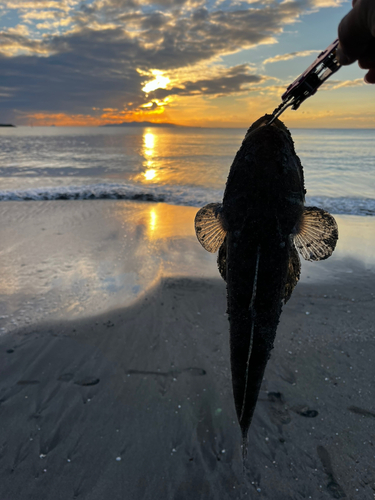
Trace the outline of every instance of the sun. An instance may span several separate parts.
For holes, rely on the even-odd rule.
[[[151,70],[152,75],[155,77],[154,80],[147,82],[143,88],[142,89],[146,94],[160,88],[166,88],[167,85],[170,81],[169,77],[163,76],[163,72],[158,70]]]

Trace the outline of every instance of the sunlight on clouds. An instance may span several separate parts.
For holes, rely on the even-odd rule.
[[[133,110],[122,110],[118,109],[104,110],[100,118],[102,124],[109,123],[119,123],[133,121],[150,121],[158,123],[165,120],[165,111],[163,106],[158,106],[154,109],[141,109],[141,108]]]
[[[155,90],[160,88],[165,89],[168,84],[170,81],[169,77],[163,76],[163,72],[158,70],[151,70],[152,75],[155,77],[154,80],[147,82],[145,86],[142,89],[143,92],[148,93]]]
[[[24,124],[36,126],[49,126],[53,125],[60,126],[98,126],[104,124],[104,120],[100,117],[94,117],[90,115],[77,114],[55,113],[51,113],[38,112],[34,113],[28,113],[23,115],[23,120]]]
[[[167,97],[162,100],[156,99],[154,99],[151,101],[141,105],[140,108],[146,108],[151,109],[151,108],[155,110],[158,107],[162,107],[168,104],[171,100],[171,98]]]
[[[61,19],[54,22],[49,22],[47,21],[43,23],[37,23],[36,27],[41,30],[47,30],[54,29],[70,25],[72,21],[70,17],[65,19]]]
[[[315,8],[321,8],[334,7],[338,7],[347,2],[346,0],[313,0],[312,3]]]
[[[44,19],[42,20],[60,18],[64,16],[64,13],[57,11],[50,11],[52,10],[43,11],[39,10],[39,11],[34,10],[29,12],[24,13],[20,13],[23,20],[38,19]]]
[[[305,51],[301,51],[278,55],[268,58],[263,61],[263,64],[275,63],[276,62],[285,61],[296,58],[297,57],[303,57],[310,56],[314,54],[317,54],[321,52],[321,50],[307,50]]]
[[[47,9],[52,8],[54,9],[67,11],[79,4],[79,0],[62,0],[58,1],[48,0],[37,0],[33,1],[25,0],[13,0],[5,2],[6,8],[11,9]]]
[[[13,35],[19,35],[25,37],[29,35],[29,30],[27,26],[20,24],[19,24],[13,28],[8,28],[6,32],[0,32],[1,33],[7,33]]]
[[[43,43],[37,40],[30,40],[23,34],[27,32],[27,26],[19,25],[15,28],[10,28],[8,31],[0,32],[0,41],[1,39],[0,54],[1,54],[7,57],[12,57],[22,55],[36,55],[44,57],[51,55],[52,51],[47,48]]]
[[[329,81],[325,84],[326,88],[322,87],[322,89],[327,90],[333,90],[343,88],[351,87],[364,86],[365,84],[362,77],[354,80],[348,80],[339,82],[335,81]]]
[[[1,101],[9,116],[19,123],[29,120],[38,125],[96,125],[135,121],[170,122],[182,125],[213,126],[245,126],[266,112],[272,112],[289,83],[287,72],[293,73],[298,61],[276,67],[266,65],[302,57],[312,57],[320,51],[304,50],[293,52],[293,42],[303,37],[304,44],[295,43],[298,48],[312,48],[323,34],[318,25],[314,36],[303,32],[303,25],[308,15],[323,8],[343,5],[345,0],[212,0],[91,0],[5,0],[0,7],[8,26],[0,34],[2,61],[0,72],[4,87],[13,89],[11,99]],[[363,85],[362,79],[341,81],[337,78],[324,85],[324,91],[338,89],[346,110],[351,105],[344,97],[350,94],[350,87]],[[291,114],[293,123],[323,122],[328,118],[334,120],[334,116],[327,114],[323,105],[314,97],[314,108],[325,111],[322,116],[314,115]],[[144,164],[143,181],[152,181],[157,174],[158,181],[164,174],[157,166]],[[145,161],[156,157],[144,143]],[[258,49],[262,45],[279,43],[277,50]],[[297,28],[294,34],[285,32],[289,24]],[[272,78],[265,73],[273,71],[282,79]],[[250,57],[257,65],[247,63]]]

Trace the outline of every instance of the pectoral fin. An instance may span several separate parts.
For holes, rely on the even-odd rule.
[[[338,228],[335,219],[327,212],[316,207],[306,207],[303,214],[295,229],[294,242],[297,249],[304,259],[310,261],[324,260],[330,256],[335,248],[338,237]]]
[[[285,286],[284,296],[283,298],[285,304],[289,300],[295,287],[299,280],[300,276],[301,269],[301,265],[299,257],[296,249],[294,245],[292,245],[289,262],[287,278]]]
[[[211,253],[215,253],[221,246],[226,236],[226,231],[223,226],[223,220],[221,214],[222,205],[218,203],[212,203],[205,206],[198,211],[195,218],[195,229],[198,240],[200,242],[204,249]]]

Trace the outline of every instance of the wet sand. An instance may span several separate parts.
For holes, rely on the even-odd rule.
[[[87,499],[227,499],[248,498],[287,499],[374,498],[374,448],[375,410],[373,402],[375,313],[373,306],[374,275],[332,284],[299,284],[290,302],[285,308],[249,435],[249,452],[244,474],[242,469],[239,428],[236,422],[231,390],[224,284],[218,280],[178,278],[163,279],[132,306],[91,318],[33,326],[19,333],[2,337],[0,347],[1,380],[0,384],[1,420],[0,491],[2,499],[78,498]]]
[[[374,449],[375,432],[374,379],[375,342],[374,272],[365,255],[340,253],[323,263],[304,266],[303,276],[283,312],[249,435],[248,458],[243,472],[240,433],[235,414],[231,388],[225,282],[205,274],[189,276],[188,271],[201,249],[191,250],[192,235],[184,235],[177,241],[172,239],[173,230],[158,246],[152,239],[153,252],[185,248],[183,277],[175,273],[151,273],[152,282],[122,307],[78,317],[64,309],[65,316],[21,326],[0,337],[0,500],[80,499],[195,500],[257,498],[277,500],[350,498],[371,499],[375,496]],[[360,243],[359,219],[340,225],[342,243],[350,240],[344,234],[357,234]],[[99,251],[96,258],[99,264],[105,257]],[[87,227],[88,216],[81,218]]]

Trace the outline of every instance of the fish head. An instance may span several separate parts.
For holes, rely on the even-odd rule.
[[[268,125],[268,124],[272,117],[272,115],[265,114],[267,115],[262,116],[251,125],[246,134],[245,139],[247,138],[248,134],[259,128],[266,126],[267,127],[273,127],[283,131],[288,135],[290,136],[290,133],[281,120],[277,119],[277,118],[273,121],[271,125]]]
[[[245,213],[252,213],[254,217],[261,222],[268,219],[277,217],[285,228],[284,233],[289,234],[301,213],[305,199],[303,168],[294,148],[294,144],[290,132],[280,120],[276,119],[272,124],[268,125],[271,115],[264,115],[255,122],[248,130],[241,147],[232,165],[223,202],[233,200],[232,206],[243,212],[242,216],[245,217]]]

